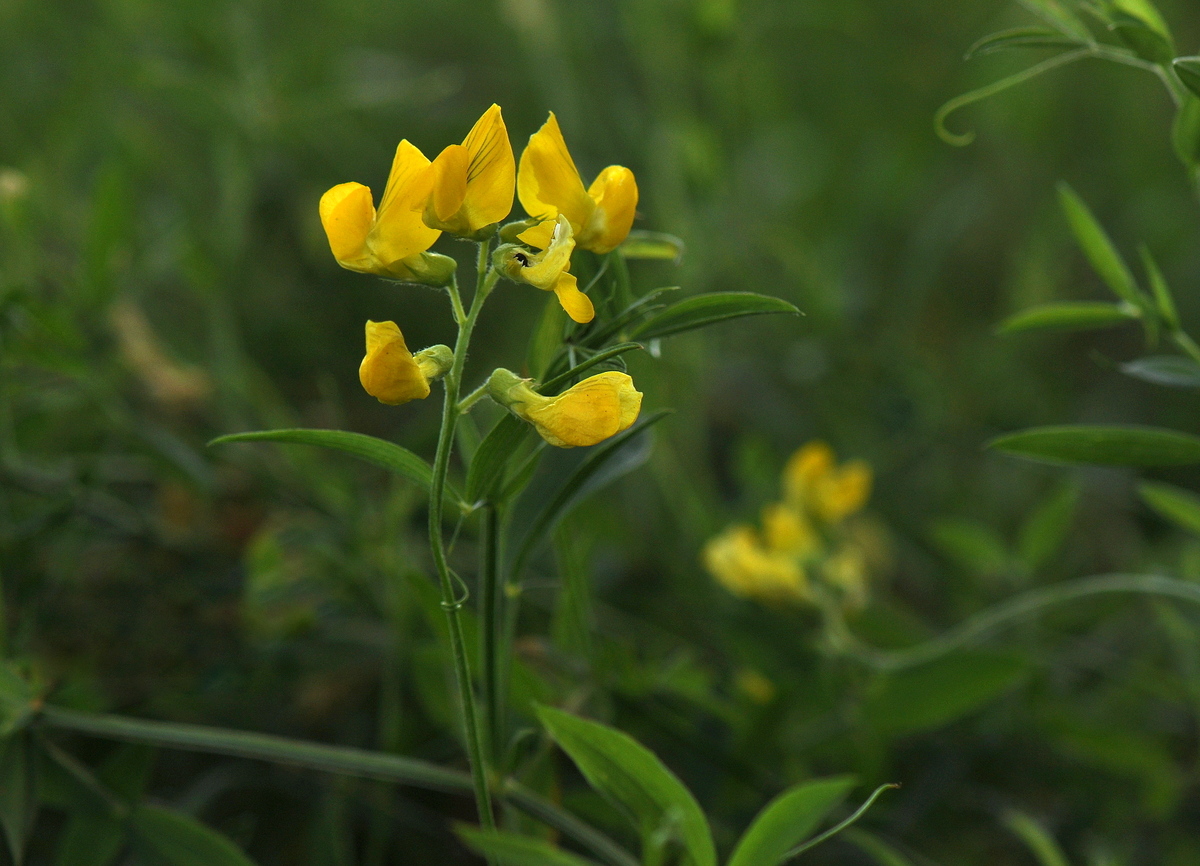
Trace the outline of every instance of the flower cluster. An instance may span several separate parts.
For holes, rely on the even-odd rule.
[[[783,471],[783,500],[763,509],[761,530],[747,525],[734,525],[708,541],[703,552],[704,565],[723,586],[736,595],[774,603],[785,602],[816,603],[820,594],[833,595],[851,608],[866,603],[867,553],[846,520],[863,508],[869,497],[872,480],[871,468],[863,461],[851,461],[837,466],[833,451],[824,442],[810,442],[793,454]]]
[[[570,271],[572,253],[579,248],[601,255],[613,252],[629,235],[639,196],[633,173],[623,166],[608,166],[586,188],[569,152],[554,114],[531,136],[518,167],[499,106],[493,104],[475,124],[461,144],[448,145],[432,162],[408,140],[400,141],[378,208],[369,188],[353,181],[330,188],[320,200],[320,217],[335,258],[342,268],[447,289],[457,301],[454,259],[429,251],[443,232],[486,245],[496,235],[509,242],[497,247],[491,261],[496,275],[555,294],[564,311],[576,323],[587,324],[595,317],[595,307]],[[538,394],[534,384],[498,370],[487,393],[533,426],[548,443],[561,447],[594,444],[630,426],[638,416],[642,396],[625,373],[598,373],[553,398]],[[411,353],[398,326],[391,321],[366,323],[367,350],[359,372],[364,389],[382,402],[394,405],[429,396],[431,382],[452,372],[455,354],[443,345]],[[517,196],[530,218],[501,227]]]

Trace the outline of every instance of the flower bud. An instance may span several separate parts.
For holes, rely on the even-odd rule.
[[[437,345],[423,350],[414,357],[407,347],[401,331],[393,321],[381,322],[368,321],[365,326],[366,342],[366,353],[359,370],[360,381],[367,393],[387,405],[399,405],[415,399],[424,399],[430,394],[430,382],[447,373],[453,362],[453,354],[447,346]]]

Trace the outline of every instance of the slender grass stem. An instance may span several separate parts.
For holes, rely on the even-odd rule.
[[[471,795],[475,785],[470,774],[398,755],[292,739],[286,737],[205,726],[138,719],[71,710],[47,705],[40,708],[35,719],[41,726],[121,741],[285,764],[313,770],[410,785],[424,789]],[[637,866],[636,859],[608,837],[512,779],[499,783],[498,794],[521,811],[577,841],[611,866]]]
[[[485,829],[493,829],[495,825],[489,787],[489,766],[482,738],[460,613],[464,598],[457,590],[456,581],[447,563],[442,517],[446,481],[459,413],[459,392],[471,335],[484,302],[498,279],[498,273],[488,268],[488,245],[486,241],[479,244],[477,285],[469,311],[459,325],[451,369],[444,379],[444,404],[430,490],[429,523],[430,546],[442,594],[442,606],[446,613],[456,679],[459,692],[465,736],[480,824]]]

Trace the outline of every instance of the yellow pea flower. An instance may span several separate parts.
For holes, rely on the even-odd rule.
[[[861,509],[869,498],[872,482],[872,471],[865,461],[855,460],[837,467],[832,449],[824,442],[810,442],[798,450],[789,460],[784,471],[784,488],[786,501],[797,510],[807,511],[819,520],[829,524],[835,524]]]
[[[441,286],[448,282],[456,267],[454,259],[427,252],[441,232],[425,225],[419,211],[423,205],[422,192],[427,189],[426,172],[431,164],[418,148],[405,140],[398,145],[378,211],[374,206],[372,194],[367,186],[354,182],[340,184],[327,191],[321,198],[319,207],[320,217],[335,258],[342,267],[359,272],[376,274],[394,279]]]
[[[587,190],[567,148],[555,115],[551,112],[548,119],[538,132],[532,135],[520,161],[517,177],[517,192],[522,205],[531,216],[552,220],[562,213],[570,222],[580,248],[599,253],[610,252],[626,239],[631,227],[638,201],[638,191],[633,172],[622,166],[610,166],[603,169]],[[521,240],[537,248],[548,247],[551,227],[544,223],[519,235]]]
[[[505,245],[496,250],[496,260],[502,273],[511,280],[527,283],[545,291],[553,291],[570,318],[579,323],[591,322],[595,315],[595,309],[589,297],[578,289],[576,277],[569,273],[570,257],[576,244],[571,224],[565,215],[559,215],[553,223],[549,241],[541,252],[532,254],[514,245]]]
[[[366,353],[359,370],[360,381],[367,393],[386,404],[397,405],[416,399],[424,399],[430,394],[430,382],[447,373],[453,361],[452,351],[444,345],[437,345],[421,351],[415,356],[410,352],[398,326],[393,321],[377,322],[368,320],[365,327],[366,341]]]
[[[773,503],[763,509],[762,516],[763,536],[768,548],[774,551],[788,553],[795,556],[808,556],[817,550],[820,544],[819,536],[805,515],[782,503]]]
[[[422,218],[426,226],[464,237],[473,237],[482,230],[502,220],[510,213],[514,196],[516,167],[513,152],[499,106],[494,103],[475,124],[461,144],[448,146],[436,157],[426,172],[424,180],[427,190],[422,207]]]
[[[750,526],[736,525],[709,540],[704,547],[702,558],[707,569],[723,586],[735,595],[769,601],[803,601],[810,598],[810,591],[806,574],[799,560],[791,554],[774,551],[766,547],[755,530]]]
[[[627,374],[615,371],[604,372],[587,378],[557,396],[544,396],[533,390],[529,382],[502,368],[494,371],[489,381],[489,392],[496,401],[533,426],[540,436],[551,445],[564,448],[594,445],[630,427],[639,416],[643,394],[635,389],[632,379]]]

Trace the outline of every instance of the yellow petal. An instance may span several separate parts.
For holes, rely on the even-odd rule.
[[[533,407],[516,407],[517,413],[533,424],[544,440],[558,447],[590,446],[598,443],[625,429],[621,425],[629,413],[622,403],[631,399],[630,394],[636,394],[639,408],[641,396],[634,388],[632,379],[626,374],[614,370],[589,377],[561,394]]]
[[[803,508],[816,484],[833,470],[835,460],[832,449],[825,442],[813,441],[803,446],[792,455],[785,467],[783,476],[785,495],[789,503],[798,508]]]
[[[530,246],[540,250],[546,249],[550,244],[555,229],[556,223],[554,219],[547,219],[517,235],[517,239]]]
[[[562,307],[574,322],[585,324],[593,320],[595,313],[594,305],[588,296],[577,288],[577,277],[564,271],[559,278],[553,289]]]
[[[427,250],[440,235],[440,231],[426,226],[422,220],[421,211],[429,193],[431,173],[427,171],[430,161],[413,145],[404,139],[398,146],[374,225],[367,238],[367,246],[384,269]]]
[[[569,267],[571,254],[575,246],[575,242],[571,225],[565,215],[560,215],[555,221],[550,241],[546,248],[542,253],[529,257],[528,263],[515,273],[515,277],[543,290],[554,290],[564,272]]]
[[[362,184],[350,182],[337,185],[326,192],[320,200],[319,209],[321,221],[327,235],[333,255],[342,266],[354,270],[369,270],[373,259],[366,248],[366,238],[376,215],[370,189]]]
[[[401,331],[395,323],[390,321],[380,323],[368,321],[365,328],[366,338],[366,354],[360,366],[360,381],[367,393],[386,404],[397,405],[416,399],[423,399],[431,393],[428,381],[407,347]]]
[[[467,171],[471,156],[463,145],[449,145],[438,155],[430,166],[431,184],[430,196],[426,208],[425,222],[447,223],[457,214],[462,207],[467,194]],[[436,220],[429,219],[432,213]],[[436,225],[438,229],[444,225]]]
[[[588,189],[588,193],[595,203],[596,208],[588,225],[582,232],[578,242],[580,247],[602,254],[613,250],[626,239],[631,228],[638,202],[638,191],[633,172],[622,166],[609,166],[602,171]]]
[[[466,196],[463,205],[465,219],[471,233],[503,220],[511,212],[515,186],[516,165],[511,145],[499,106],[493,104],[476,123],[462,143],[470,156],[466,174]]]
[[[555,115],[551,112],[547,121],[538,132],[532,135],[520,161],[517,178],[518,196],[526,212],[532,216],[552,218],[560,213],[565,214],[577,232],[587,225],[595,208],[595,204],[584,188],[578,171],[568,151]]]
[[[787,552],[797,556],[806,556],[814,552],[819,538],[805,515],[781,503],[775,503],[763,509],[763,529],[767,546],[774,551]]]
[[[756,598],[768,601],[789,601],[806,600],[809,596],[807,580],[804,570],[794,557],[769,551],[763,545],[756,532],[748,526],[735,526],[713,538],[704,546],[703,557],[705,566],[726,589],[739,596]]]
[[[872,484],[872,469],[863,461],[851,461],[824,477],[816,487],[813,498],[812,508],[820,518],[829,523],[837,523],[861,509],[866,503],[869,497]]]

